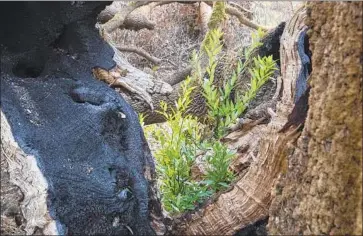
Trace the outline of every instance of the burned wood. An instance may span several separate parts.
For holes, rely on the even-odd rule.
[[[1,156],[6,160],[11,183],[17,186],[23,195],[23,199],[14,198],[14,204],[19,206],[20,214],[14,214],[16,226],[28,234],[63,235],[70,234],[89,235],[94,234],[117,235],[154,235],[163,232],[163,218],[159,201],[156,193],[154,164],[135,113],[120,95],[104,83],[93,79],[91,71],[91,67],[113,68],[115,65],[113,49],[101,39],[94,27],[96,14],[106,3],[88,2],[75,6],[66,1],[55,5],[44,3],[0,3],[0,16],[5,20],[0,23],[5,30],[10,20],[25,29],[8,28],[7,39],[1,38]],[[8,230],[1,224],[1,232]],[[2,195],[1,209],[3,209],[3,197],[10,198]]]
[[[292,114],[289,114],[287,123],[283,126],[279,132],[286,132],[290,127],[294,128],[299,127],[302,129],[304,125],[305,120],[307,116],[307,114],[309,107],[308,100],[309,102],[309,96],[310,88],[308,88],[296,103],[291,113]]]

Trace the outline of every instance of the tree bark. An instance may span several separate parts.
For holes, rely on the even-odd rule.
[[[270,215],[268,227],[271,234],[284,234],[295,235],[299,234],[328,235],[362,235],[362,68],[362,2],[327,2],[321,3],[309,2],[308,7],[309,14],[306,22],[311,28],[309,34],[310,48],[312,52],[312,74],[309,83],[311,87],[308,114],[304,129],[296,144],[291,147],[290,156],[286,155],[287,169],[285,174],[281,176],[274,192],[275,198],[270,209]]]
[[[56,223],[50,215],[49,208],[46,201],[47,197],[48,184],[37,164],[35,156],[26,154],[19,146],[15,140],[8,122],[2,111],[1,112],[1,155],[6,163],[2,170],[9,175],[8,182],[1,183],[3,188],[12,185],[19,189],[23,198],[15,202],[13,198],[11,203],[16,209],[20,206],[17,213],[21,220],[21,222],[27,222],[24,229],[27,234],[33,234],[37,228],[40,228],[44,234],[54,235],[59,233],[56,227]],[[17,228],[19,227],[14,227],[16,231],[23,231]],[[6,198],[9,193],[4,194],[5,199]],[[2,218],[7,216],[2,215]]]
[[[172,234],[197,235],[232,235],[242,228],[268,217],[270,204],[273,198],[271,191],[285,164],[284,157],[301,133],[300,126],[293,126],[285,132],[279,132],[286,122],[295,105],[294,96],[297,90],[297,81],[304,79],[306,84],[307,77],[303,72],[308,65],[303,63],[304,53],[299,54],[300,49],[304,47],[304,41],[297,40],[303,35],[307,28],[304,22],[307,13],[303,7],[295,16],[293,26],[294,34],[280,47],[281,55],[293,55],[287,59],[282,61],[282,68],[281,72],[283,87],[277,85],[278,90],[274,92],[278,96],[276,107],[265,107],[266,110],[272,110],[269,124],[263,121],[263,117],[243,126],[238,130],[228,135],[221,140],[232,150],[236,150],[237,156],[230,167],[238,177],[229,189],[219,194],[207,202],[200,208],[194,211],[186,213],[176,218],[174,222]],[[289,28],[285,27],[284,34],[288,34]]]

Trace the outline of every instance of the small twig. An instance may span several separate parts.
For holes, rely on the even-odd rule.
[[[141,56],[155,64],[158,65],[162,62],[162,59],[155,57],[151,55],[147,52],[144,50],[140,48],[137,48],[129,46],[116,46],[116,48],[120,51],[126,52],[130,52],[135,53]]]
[[[238,9],[239,9],[239,10],[251,15],[253,14],[252,11],[249,10],[244,8],[238,4],[233,2],[229,2],[230,5]]]
[[[237,18],[241,24],[245,25],[253,29],[257,30],[260,28],[265,31],[269,30],[267,28],[267,27],[257,24],[251,21],[246,17],[244,15],[241,11],[234,7],[230,5],[227,5],[226,8],[226,13],[233,16],[237,17]],[[210,2],[206,1],[205,3],[209,5],[213,5],[213,2]]]
[[[163,60],[166,62],[177,68],[179,66],[177,65],[173,62],[171,60],[167,59],[168,60]]]
[[[249,27],[257,30],[257,29],[261,28],[262,30],[267,31],[267,27],[254,23],[248,19],[248,18],[244,16],[242,12],[240,12],[237,8],[230,6],[227,5],[226,9],[226,13],[227,13],[234,16],[238,19],[240,23]]]
[[[267,109],[267,113],[272,117],[274,117],[278,115],[271,109],[273,108],[268,107]]]

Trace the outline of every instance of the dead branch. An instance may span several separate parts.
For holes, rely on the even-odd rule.
[[[142,3],[136,4],[132,6],[116,2],[112,4],[99,14],[98,19],[101,23],[105,22],[101,27],[103,33],[110,33],[116,29],[119,28],[138,30],[145,28],[152,30],[155,26],[155,23],[150,21],[146,16],[149,11],[159,3]]]
[[[244,16],[244,14],[236,8],[228,4],[226,4],[226,13],[233,16],[237,17],[237,18],[241,24],[242,24],[256,30],[259,28],[260,28],[265,31],[267,31],[267,27],[254,23]],[[204,2],[207,3],[209,5],[213,5],[213,3],[209,2]]]
[[[229,6],[230,4],[231,6],[236,8],[245,13],[246,13],[246,17],[250,19],[252,18],[252,13],[253,15],[252,11],[249,10],[244,8],[238,4],[233,2],[229,2]]]
[[[201,31],[204,36],[207,33],[208,29],[208,23],[210,18],[212,14],[212,8],[210,6],[203,2],[200,2],[199,9],[199,15],[201,27]]]
[[[119,28],[138,30],[145,28],[151,30],[155,28],[155,23],[151,21],[146,17],[149,12],[155,7],[177,2],[183,4],[194,4],[194,1],[189,2],[171,1],[149,2],[141,1],[143,2],[138,2],[132,6],[124,4],[118,3],[113,3],[102,12],[98,15],[98,22],[103,23],[102,27],[106,33],[110,33],[116,29]],[[238,19],[240,23],[256,30],[260,28],[267,31],[267,27],[254,23],[247,18],[243,12],[249,12],[249,11],[235,4],[226,5],[226,13],[234,16]],[[201,22],[203,23],[208,22],[210,15],[210,9],[204,8],[206,7],[202,5],[207,5],[212,6],[213,2],[206,1],[200,3]],[[202,29],[208,29],[202,24]]]
[[[106,33],[110,33],[118,28],[122,28],[135,30],[139,30],[145,28],[151,30],[155,28],[155,23],[151,21],[147,18],[148,13],[155,7],[172,3],[175,1],[163,1],[157,2],[139,1],[132,5],[126,3],[120,2],[114,2],[109,6],[108,6],[98,15],[97,19],[101,24]]]
[[[157,3],[151,3],[149,4],[143,5],[139,7],[135,7],[135,9],[130,12],[125,18],[124,25],[126,29],[138,30],[143,29],[145,28],[150,30],[154,29],[155,25],[155,22],[149,21],[148,16],[150,12],[154,7],[158,5]]]
[[[231,6],[229,6],[227,4],[226,10],[227,14],[233,15],[233,16],[237,17],[237,18],[241,24],[245,25],[249,27],[258,30],[256,29],[260,28],[263,30],[267,31],[267,29],[265,26],[259,25],[255,23],[254,23],[244,16],[245,15],[236,8]]]
[[[186,79],[187,76],[191,74],[193,68],[191,67],[193,66],[190,66],[178,71],[173,74],[168,78],[164,80],[164,81],[172,86],[177,84],[181,82]]]
[[[97,18],[97,22],[103,24],[107,22],[113,18],[120,10],[124,8],[128,8],[131,9],[130,5],[129,7],[125,2],[118,1],[116,1],[111,4],[107,6],[106,7],[105,9],[98,14]]]
[[[162,59],[155,57],[151,55],[143,49],[130,46],[116,46],[116,48],[120,51],[124,52],[128,52],[135,53],[141,56],[155,64],[158,65],[162,62]]]
[[[104,34],[110,33],[118,28],[123,24],[125,17],[122,13],[116,13],[112,18],[111,20],[107,21],[107,23],[103,24],[101,27],[101,31],[102,31],[101,35],[106,35]]]

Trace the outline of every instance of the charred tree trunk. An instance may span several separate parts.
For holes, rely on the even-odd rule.
[[[112,89],[103,83],[94,79],[91,72],[94,66],[109,68],[114,66],[113,51],[100,37],[94,26],[98,12],[104,7],[106,3],[94,2],[73,3],[67,2],[49,3],[25,2],[0,3],[1,45],[1,217],[1,233],[60,235],[69,234],[90,235],[94,234],[117,235],[149,235],[162,234],[164,230],[161,208],[156,193],[154,163],[135,113],[129,105]]]
[[[312,74],[309,83],[311,87],[309,101],[309,109],[305,127],[300,137],[291,149],[290,156],[285,156],[287,163],[287,169],[285,174],[281,176],[276,187],[274,200],[271,207],[268,228],[270,234],[343,235],[362,235],[362,54],[362,2],[317,3],[311,2],[308,5],[309,14],[307,18],[307,23],[311,28],[309,34],[310,48],[312,52]]]

